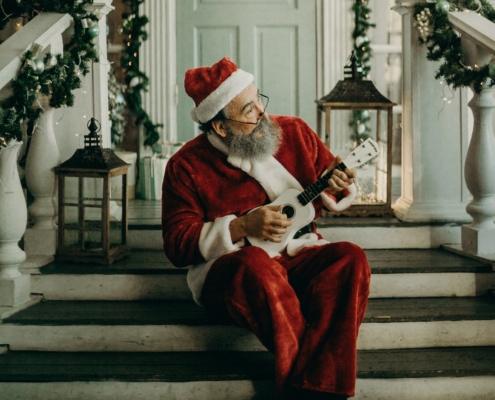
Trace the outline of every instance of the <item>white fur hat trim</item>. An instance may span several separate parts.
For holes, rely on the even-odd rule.
[[[191,112],[191,116],[194,121],[198,123],[204,123],[210,120],[232,100],[252,83],[254,79],[253,75],[240,69],[236,69],[227,79],[223,81],[217,89],[216,89],[201,102],[198,107],[194,108]]]

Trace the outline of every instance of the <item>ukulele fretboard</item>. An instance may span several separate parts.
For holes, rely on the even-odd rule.
[[[332,175],[335,168],[340,169],[338,170],[345,171],[346,166],[343,162],[336,167],[325,174],[319,179],[305,190],[297,196],[298,201],[304,206],[308,204],[318,196],[322,192],[328,187],[328,181]]]

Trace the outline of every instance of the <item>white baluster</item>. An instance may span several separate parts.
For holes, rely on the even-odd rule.
[[[465,163],[465,176],[466,184],[473,198],[466,208],[467,212],[472,216],[473,220],[471,224],[462,226],[462,247],[464,251],[480,255],[485,254],[495,253],[495,226],[494,222],[495,214],[495,141],[492,123],[492,116],[495,105],[492,88],[485,84],[480,94],[476,93],[469,103],[474,119],[474,125],[471,139]]]
[[[26,258],[25,252],[19,248],[18,243],[22,237],[26,228],[27,216],[26,206],[17,168],[17,157],[21,143],[15,142],[6,148],[0,148],[0,306],[14,307],[28,301],[30,292],[30,275],[22,275],[19,271],[19,266]]]
[[[25,249],[28,254],[54,255],[56,246],[56,224],[55,219],[57,215],[56,188],[56,181],[54,171],[54,167],[60,164],[60,155],[53,128],[53,119],[54,109],[50,107],[48,98],[44,98],[39,101],[44,109],[33,133],[26,162],[26,184],[35,201],[28,208],[29,215],[34,218],[34,226],[26,231]]]

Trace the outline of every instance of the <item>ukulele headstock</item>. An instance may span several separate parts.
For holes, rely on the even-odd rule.
[[[375,162],[381,151],[379,145],[375,141],[369,138],[361,143],[345,158],[344,163],[348,168],[362,168],[366,165],[371,162]]]

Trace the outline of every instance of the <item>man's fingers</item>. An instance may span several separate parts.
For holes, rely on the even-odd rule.
[[[348,168],[346,168],[345,171],[346,174],[349,178],[353,179],[355,178],[357,174],[356,170]]]
[[[343,160],[341,156],[336,156],[329,169],[335,168],[337,166],[343,162]]]

